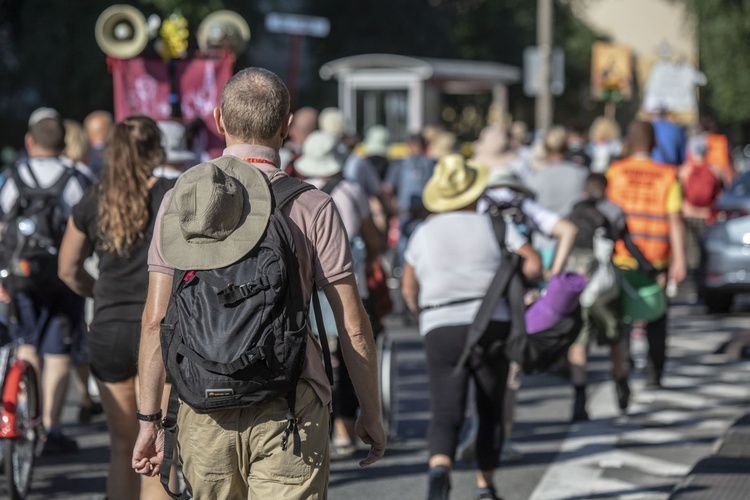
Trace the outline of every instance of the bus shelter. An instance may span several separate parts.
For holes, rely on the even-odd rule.
[[[322,66],[319,73],[323,80],[337,79],[338,83],[338,103],[347,121],[349,132],[361,133],[372,125],[381,124],[391,129],[393,140],[404,140],[409,133],[421,130],[425,124],[440,123],[443,99],[448,95],[455,94],[465,95],[490,94],[492,106],[504,117],[508,107],[507,86],[520,81],[521,72],[520,68],[494,62],[422,58],[387,54],[363,54],[330,61]]]

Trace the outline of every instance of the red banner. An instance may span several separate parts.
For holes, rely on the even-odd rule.
[[[213,116],[213,109],[219,105],[222,88],[233,73],[234,58],[232,54],[227,52],[221,58],[200,58],[175,61],[176,88],[182,116],[178,119],[186,125],[197,117],[202,119],[206,126],[208,137],[206,149],[212,157],[220,156],[224,146],[224,139],[218,135]],[[119,121],[131,115],[142,114],[149,116],[156,120],[171,119],[172,106],[169,100],[171,89],[169,63],[159,59],[132,58],[127,60],[111,59],[109,61],[114,83],[114,103],[115,119]]]

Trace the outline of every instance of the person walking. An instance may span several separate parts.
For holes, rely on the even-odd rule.
[[[94,297],[94,316],[89,328],[89,347],[91,370],[96,380],[107,419],[111,450],[107,489],[108,499],[168,498],[157,480],[150,479],[141,483],[140,478],[130,467],[130,458],[138,431],[137,421],[132,416],[136,410],[137,351],[139,340],[139,319],[146,300],[147,280],[147,254],[157,211],[166,191],[174,185],[174,180],[153,177],[153,170],[165,160],[159,128],[152,119],[142,116],[132,116],[115,125],[105,150],[106,167],[102,173],[100,184],[89,189],[73,210],[60,251],[59,272],[63,281],[81,297]],[[93,252],[98,256],[99,277],[95,280],[84,268],[84,262]]]
[[[87,115],[84,121],[84,129],[89,142],[90,148],[88,154],[88,165],[97,179],[101,176],[104,166],[104,150],[107,139],[113,127],[113,117],[108,111],[100,110],[96,110]]]
[[[697,286],[699,278],[699,270],[702,258],[701,241],[707,227],[707,220],[711,215],[716,201],[722,193],[724,173],[719,166],[709,163],[707,156],[708,150],[708,143],[706,139],[706,134],[699,134],[688,141],[689,147],[689,153],[687,161],[678,171],[678,177],[682,187],[683,199],[682,212],[686,230],[686,254],[688,275],[693,284]]]
[[[429,374],[432,416],[428,433],[429,455],[428,500],[447,499],[450,488],[450,474],[464,417],[467,390],[471,379],[475,384],[479,429],[476,441],[477,473],[476,499],[498,499],[492,475],[497,467],[504,437],[503,422],[503,404],[510,362],[499,349],[473,360],[456,375],[454,370],[466,343],[469,328],[501,262],[501,251],[489,215],[477,213],[477,202],[487,186],[488,171],[486,167],[465,160],[459,155],[450,155],[439,161],[423,195],[425,207],[436,214],[425,221],[412,236],[406,251],[402,290],[407,306],[419,317],[420,333],[424,338]],[[538,255],[512,225],[507,225],[505,245],[511,250],[525,258],[523,269],[528,278],[539,276],[541,269]],[[488,344],[504,341],[510,330],[510,315],[507,302],[502,301],[497,307],[483,340]]]
[[[535,198],[535,193],[516,176],[509,167],[491,168],[488,179],[488,188],[478,205],[478,212],[486,214],[492,205],[499,207],[503,212],[508,214],[508,218],[528,241],[533,244],[533,239],[535,235],[556,240],[554,252],[549,258],[550,266],[546,274],[548,279],[555,275],[562,273],[574,245],[577,229],[571,222],[541,205]],[[501,457],[503,462],[512,462],[521,460],[523,456],[511,439],[515,418],[516,401],[522,382],[522,371],[518,363],[511,361],[507,389],[505,394],[504,415],[505,439]],[[459,455],[465,456],[473,452],[473,447],[465,441],[459,448]],[[471,430],[477,429],[474,421]]]
[[[626,149],[631,153],[629,157],[613,163],[608,174],[608,198],[626,213],[626,222],[634,242],[645,257],[659,273],[658,281],[664,289],[669,281],[677,285],[686,278],[685,229],[681,214],[682,204],[682,195],[675,168],[655,162],[650,156],[655,146],[654,126],[648,122],[636,121],[629,126]],[[646,330],[649,347],[646,371],[647,387],[660,388],[667,355],[666,344],[668,311],[666,307],[662,315],[649,321]],[[615,246],[614,261],[616,266],[637,273],[637,261],[621,241]],[[631,274],[638,282],[637,274]]]
[[[654,148],[651,155],[654,161],[663,164],[671,165],[676,167],[680,166],[685,162],[686,146],[686,139],[684,130],[677,124],[669,119],[669,111],[665,106],[661,105],[652,114],[652,123],[655,139]]]
[[[3,219],[2,250],[0,254],[3,268],[10,271],[0,286],[0,299],[10,304],[16,320],[12,323],[11,334],[22,342],[17,353],[18,358],[29,361],[41,374],[43,424],[45,431],[43,454],[56,454],[78,450],[77,442],[61,432],[61,417],[70,378],[72,348],[84,327],[84,301],[64,285],[58,278],[57,254],[72,207],[79,201],[91,182],[63,156],[65,131],[61,117],[55,110],[44,108],[32,114],[25,140],[28,158],[21,160],[5,174],[7,178],[0,189],[0,209]],[[21,235],[17,223],[25,218],[36,221],[33,235]]]
[[[267,185],[299,185],[278,169],[280,148],[292,122],[288,91],[278,76],[261,68],[246,68],[229,79],[222,92],[221,105],[214,112],[217,128],[227,141],[224,158],[191,168],[181,177],[160,208],[149,253],[149,290],[143,315],[139,355],[139,434],[133,453],[132,468],[141,475],[160,475],[165,451],[160,399],[165,377],[160,337],[161,324],[168,310],[176,269],[184,280],[188,270],[240,265],[252,257],[269,219],[272,195]],[[303,326],[304,361],[296,391],[261,404],[197,413],[189,404],[179,404],[176,420],[167,423],[179,429],[177,438],[186,486],[193,498],[257,498],[325,499],[327,495],[329,464],[328,436],[331,393],[321,354],[321,347],[307,326]],[[361,407],[355,427],[356,435],[371,447],[361,466],[373,464],[384,455],[386,443],[378,396],[377,365],[373,336],[357,288],[349,244],[342,221],[329,195],[313,189],[302,192],[284,204],[281,213],[295,248],[298,276],[288,275],[298,286],[305,311],[316,284],[321,287],[332,306],[343,351]],[[181,326],[183,335],[192,335],[206,318],[197,315]],[[221,218],[205,218],[221,211],[234,217],[234,224]],[[210,313],[220,320],[226,313],[218,309]],[[251,335],[245,326],[238,334]],[[232,391],[246,390],[239,384]],[[199,205],[207,209],[201,217]],[[293,446],[285,445],[292,436]]]
[[[403,267],[403,257],[409,238],[414,231],[426,218],[427,212],[422,202],[422,195],[424,188],[434,169],[435,161],[426,156],[426,142],[423,136],[418,133],[410,136],[407,142],[409,150],[409,156],[401,161],[392,163],[386,179],[386,185],[387,197],[393,200],[392,212],[397,214],[399,225],[399,237],[397,249],[397,267]]]
[[[567,265],[568,270],[584,275],[590,282],[581,299],[583,324],[575,342],[568,351],[568,361],[570,368],[570,377],[575,393],[571,422],[589,420],[586,395],[587,377],[586,369],[588,347],[595,339],[599,345],[609,346],[611,365],[618,406],[621,412],[626,413],[630,401],[629,364],[626,339],[623,335],[622,317],[620,303],[620,282],[616,278],[612,257],[615,241],[622,241],[635,257],[642,272],[651,272],[650,268],[629,235],[623,210],[606,198],[607,180],[605,174],[594,174],[588,175],[582,199],[573,208],[570,219],[578,229],[574,247]]]
[[[370,210],[367,198],[359,186],[342,178],[343,160],[337,150],[337,141],[335,137],[324,132],[316,131],[308,136],[303,145],[302,154],[296,163],[298,172],[312,185],[330,195],[340,215],[348,236],[353,258],[355,276],[359,293],[368,311],[372,311],[372,305],[368,304],[369,298],[366,271],[367,262],[374,260],[381,254],[379,233],[370,215]],[[343,357],[339,341],[336,348],[332,353],[334,360],[333,415],[333,432],[332,441],[334,454],[339,457],[353,454],[355,450],[355,441],[356,435],[354,431],[358,403],[353,384]],[[323,295],[321,301],[323,314],[327,327],[327,332],[332,333],[338,341],[337,329],[333,323],[330,305]],[[318,335],[317,326],[313,324],[313,328]]]

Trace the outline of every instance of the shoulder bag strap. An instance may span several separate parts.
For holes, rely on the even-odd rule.
[[[506,292],[513,276],[516,271],[517,261],[515,261],[507,250],[505,244],[505,236],[506,228],[502,215],[494,212],[491,218],[493,227],[500,249],[501,258],[499,267],[480,306],[476,316],[469,328],[465,348],[454,370],[454,374],[460,373],[463,369],[471,356],[488,327],[495,309],[500,300]]]
[[[325,327],[322,315],[322,310],[319,297],[319,291],[317,287],[313,291],[312,300],[320,344],[323,352],[325,369],[330,385],[334,385],[333,372],[330,349],[328,343]]]

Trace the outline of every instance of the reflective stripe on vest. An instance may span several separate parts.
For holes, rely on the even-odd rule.
[[[626,214],[626,223],[634,241],[647,259],[656,265],[662,265],[670,260],[669,221],[666,206],[669,193],[677,179],[676,168],[654,162],[648,158],[632,157],[613,163],[608,173],[608,196],[612,202],[620,206]],[[621,240],[615,247],[615,256],[622,258],[632,257]]]

